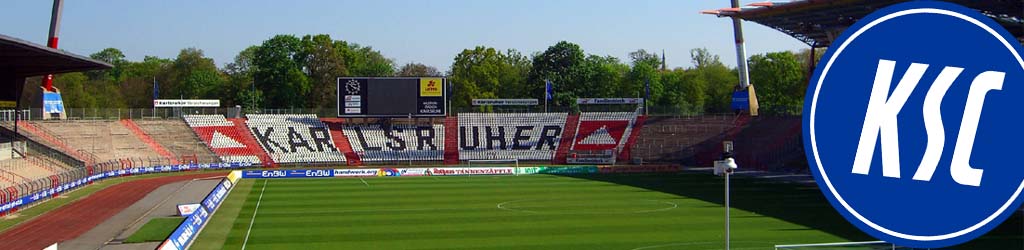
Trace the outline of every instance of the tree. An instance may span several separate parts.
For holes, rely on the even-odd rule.
[[[626,77],[626,82],[622,85],[620,89],[622,93],[627,95],[636,93],[637,96],[646,97],[646,88],[649,82],[651,95],[648,102],[658,105],[666,105],[667,103],[660,98],[664,88],[661,79],[660,69],[661,63],[659,56],[641,49],[630,53],[629,55],[632,60],[632,67]]]
[[[151,107],[153,99],[157,98],[152,95],[159,93],[154,93],[154,82],[165,85],[169,82],[169,68],[174,61],[151,56],[146,56],[142,62],[127,62],[120,86],[122,92],[128,107]],[[162,91],[156,91],[166,95],[168,94]]]
[[[304,107],[306,94],[310,91],[311,85],[308,78],[301,69],[302,61],[300,55],[302,48],[302,43],[300,39],[291,35],[277,35],[263,42],[261,46],[255,50],[253,64],[255,68],[254,77],[257,88],[263,91],[266,106],[283,108]]]
[[[125,56],[121,51],[115,48],[107,48],[90,55],[90,58],[102,61],[111,64],[114,68],[107,70],[90,71],[86,74],[93,80],[106,80],[112,82],[117,82],[121,80],[121,75],[124,71],[124,67],[126,63]]]
[[[173,62],[172,62],[168,71],[168,81],[160,83],[161,93],[168,93],[167,97],[174,98],[198,98],[204,96],[210,96],[206,92],[219,89],[223,83],[222,79],[215,79],[214,75],[219,76],[219,71],[212,59],[205,56],[202,50],[195,48],[187,48],[181,50]],[[198,82],[202,80],[208,82]]]
[[[436,68],[419,63],[407,63],[398,70],[395,76],[408,77],[438,77],[443,76]]]
[[[524,94],[522,90],[525,80],[530,68],[529,60],[520,53],[514,50],[509,50],[503,53],[493,48],[478,46],[472,49],[465,49],[456,56],[452,65],[449,81],[454,85],[453,105],[457,107],[469,107],[472,98],[519,98]]]
[[[373,50],[371,47],[364,47],[354,43],[350,44],[344,41],[334,41],[334,47],[341,53],[348,68],[349,75],[354,76],[377,77],[393,76],[395,72],[394,61],[385,57],[378,51]]]
[[[611,56],[606,56],[588,55],[585,60],[583,66],[580,97],[625,97],[624,93],[620,91],[626,74],[630,70],[629,66],[619,61],[619,59]]]
[[[311,88],[306,97],[307,102],[305,107],[334,107],[336,102],[337,78],[348,74],[344,59],[340,51],[336,50],[333,44],[334,42],[329,35],[323,34],[313,36],[307,35],[302,38],[302,50],[300,54],[302,65],[309,79]]]
[[[245,108],[245,112],[255,112],[258,107],[262,107],[262,91],[255,89],[254,77],[255,67],[253,63],[256,51],[260,46],[250,46],[237,54],[233,62],[229,63],[225,66],[225,73],[227,76],[227,82],[225,88],[226,95],[222,97],[227,99],[226,105],[230,106],[239,105]]]
[[[579,45],[565,41],[561,41],[539,54],[533,57],[532,67],[527,78],[526,89],[530,96],[544,98],[545,84],[545,80],[551,81],[555,92],[554,101],[554,105],[564,104],[575,105],[574,99],[578,97],[582,89],[581,84],[584,80],[581,73],[585,58],[584,52],[580,49]]]
[[[694,65],[693,71],[695,79],[693,81],[703,82],[705,86],[704,90],[704,94],[706,98],[704,104],[704,111],[711,113],[721,113],[730,111],[731,97],[735,87],[739,82],[738,75],[734,69],[730,69],[722,63],[717,55],[712,54],[704,48],[700,48],[691,50],[691,59]]]
[[[755,55],[750,58],[750,79],[755,85],[761,107],[766,107],[766,112],[799,113],[803,105],[803,99],[807,84],[807,78],[798,58],[792,52],[784,51]]]

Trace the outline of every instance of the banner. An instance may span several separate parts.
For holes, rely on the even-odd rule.
[[[430,173],[429,169],[425,168],[402,168],[404,169],[399,169],[399,172],[400,176],[426,176],[430,175]]]
[[[565,175],[574,174],[594,174],[598,173],[598,166],[571,166],[559,167],[541,166],[539,167],[521,167],[516,169],[516,174],[567,174]]]
[[[513,167],[495,167],[491,168],[430,168],[430,174],[436,176],[463,175],[512,175],[516,173]]]
[[[577,104],[642,104],[644,100],[643,98],[577,98]]]
[[[153,101],[155,108],[180,107],[220,107],[220,100],[210,99],[158,99]]]
[[[598,172],[603,174],[622,173],[663,173],[678,172],[682,171],[681,166],[677,165],[644,165],[640,166],[598,166]]]
[[[539,101],[536,99],[472,99],[472,106],[534,106],[539,105]]]
[[[64,113],[64,105],[60,93],[54,92],[44,91],[43,96],[43,107],[44,113],[48,113],[52,114],[57,113]]]
[[[242,176],[244,178],[315,178],[334,177],[334,170],[328,169],[307,170],[303,170],[249,170],[243,171]]]
[[[372,177],[377,176],[378,169],[334,169],[333,172],[334,177]]]
[[[232,188],[233,184],[225,178],[221,183],[221,185],[216,186],[208,195],[202,202],[201,204],[211,211],[218,207],[223,200],[227,195],[228,191]]]

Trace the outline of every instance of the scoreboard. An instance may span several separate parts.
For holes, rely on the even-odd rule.
[[[446,93],[445,89],[446,79],[437,77],[339,77],[337,81],[338,109],[338,117],[442,117],[446,115]]]

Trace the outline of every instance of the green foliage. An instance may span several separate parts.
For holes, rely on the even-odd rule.
[[[532,67],[527,78],[526,89],[531,96],[543,100],[545,91],[545,80],[551,81],[553,86],[554,96],[552,105],[575,105],[575,98],[581,96],[583,89],[581,84],[584,80],[583,64],[585,59],[585,54],[578,44],[562,41],[533,57]]]
[[[334,42],[329,35],[323,34],[313,36],[307,35],[302,38],[302,50],[299,55],[301,59],[301,65],[303,65],[310,82],[310,90],[306,97],[307,101],[305,107],[327,107],[334,106],[336,101],[337,77],[344,76],[348,74],[346,65],[343,57],[341,51],[336,50],[333,44]]]
[[[164,217],[160,218],[152,218],[137,231],[124,240],[125,243],[159,242],[165,240],[181,223],[185,219],[182,217]]]
[[[776,52],[751,56],[749,64],[751,81],[755,86],[759,102],[767,103],[765,112],[798,113],[803,107],[803,97],[807,84],[806,72],[800,62],[792,52]]]
[[[527,94],[522,91],[525,84],[525,80],[530,67],[530,62],[526,57],[514,50],[502,52],[492,48],[479,46],[473,49],[464,50],[456,56],[451,68],[451,75],[449,80],[454,86],[453,106],[458,107],[469,107],[472,99],[505,98],[518,98]]]
[[[253,63],[256,69],[254,75],[257,88],[262,89],[271,89],[275,91],[265,92],[266,105],[274,107],[287,108],[304,107],[304,98],[311,88],[310,80],[302,71],[302,42],[299,38],[289,35],[277,35],[263,43],[255,52]]]
[[[552,82],[555,95],[550,104],[554,106],[575,106],[575,99],[587,97],[647,97],[645,86],[650,85],[648,104],[656,112],[683,113],[730,113],[730,96],[739,82],[736,70],[724,64],[719,57],[702,48],[690,50],[692,66],[687,68],[663,69],[662,56],[643,50],[632,51],[625,62],[616,57],[588,54],[577,44],[561,41],[529,57],[516,50],[503,50],[482,46],[465,49],[455,56],[449,72],[443,73],[433,67],[419,63],[408,63],[397,68],[393,60],[371,47],[335,39],[325,34],[300,36],[278,35],[241,51],[231,62],[220,68],[198,48],[182,49],[176,58],[168,59],[148,56],[140,62],[128,61],[120,50],[109,47],[90,56],[114,65],[112,70],[58,75],[54,84],[64,92],[65,104],[72,108],[88,108],[151,107],[154,82],[159,83],[159,98],[201,98],[220,99],[224,106],[242,105],[249,113],[259,108],[334,108],[336,100],[336,78],[344,76],[379,77],[396,76],[447,76],[453,87],[452,103],[455,108],[469,108],[472,99],[493,98],[534,98],[543,101],[545,96],[545,79]],[[761,105],[773,110],[777,107],[798,107],[802,104],[810,49],[796,53],[780,52],[755,55],[750,58],[750,78],[757,88]],[[800,111],[784,109],[780,112],[794,113]],[[487,107],[481,107],[480,111],[489,111]]]
[[[439,77],[443,75],[435,68],[431,66],[426,65],[419,63],[408,63],[400,68],[396,74],[396,76],[405,77]]]

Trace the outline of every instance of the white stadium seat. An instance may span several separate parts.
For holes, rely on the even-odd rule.
[[[433,125],[393,125],[389,128],[383,128],[378,124],[372,124],[354,125],[348,124],[343,127],[343,131],[354,151],[359,155],[361,160],[367,162],[394,161],[442,161],[444,149],[444,126],[439,124]]]
[[[315,115],[309,114],[284,115],[272,114],[249,114],[246,123],[259,144],[270,156],[276,163],[329,162],[345,162],[345,157],[335,146],[329,130],[325,124]]]
[[[567,113],[463,113],[458,115],[459,159],[465,160],[506,159],[533,160],[551,160],[559,145],[567,118]]]

